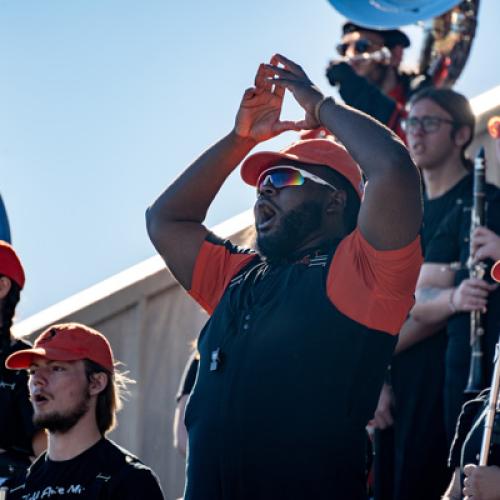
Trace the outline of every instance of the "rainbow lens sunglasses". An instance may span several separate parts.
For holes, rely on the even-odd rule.
[[[258,193],[263,187],[270,185],[277,189],[294,186],[302,186],[307,178],[308,179],[318,184],[327,186],[335,191],[339,189],[330,183],[311,173],[294,166],[282,165],[270,168],[261,173],[256,184]]]

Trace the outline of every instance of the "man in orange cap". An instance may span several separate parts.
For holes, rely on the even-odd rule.
[[[15,312],[25,280],[24,270],[20,260],[12,246],[4,241],[0,241],[0,485],[9,478],[18,474],[23,474],[30,463],[30,457],[40,454],[46,448],[46,437],[43,431],[37,430],[32,421],[33,412],[29,399],[27,387],[27,374],[21,370],[13,372],[5,368],[4,361],[13,352],[30,347],[28,343],[18,339],[14,339],[11,333],[11,328]]]
[[[48,430],[48,450],[30,468],[24,481],[12,487],[8,498],[31,499],[55,495],[61,498],[135,499],[163,499],[161,488],[153,471],[144,465],[134,456],[105,437],[106,433],[112,430],[116,423],[115,415],[121,406],[121,392],[128,380],[115,369],[112,351],[108,340],[98,331],[78,323],[69,323],[50,326],[36,340],[33,348],[17,351],[8,357],[5,363],[10,370],[29,369],[29,391],[34,410],[34,423]]]
[[[388,129],[366,115],[323,97],[298,64],[278,54],[258,69],[254,87],[245,90],[233,131],[199,157],[155,202],[146,214],[150,238],[178,280],[212,316],[199,337],[200,365],[184,418],[189,433],[186,500],[362,499],[366,496],[364,477],[366,436],[364,427],[372,416],[397,334],[413,302],[413,292],[421,260],[418,234],[421,218],[420,177],[403,144]],[[203,225],[206,212],[224,181],[255,145],[287,130],[312,129],[323,125],[346,146],[325,138],[300,141],[279,152],[261,152],[247,158],[240,171],[244,180],[257,188],[257,201],[254,207],[258,252],[238,248],[207,230]],[[281,122],[279,118],[285,89],[289,90],[306,113],[302,122]],[[365,193],[356,158],[368,179]]]

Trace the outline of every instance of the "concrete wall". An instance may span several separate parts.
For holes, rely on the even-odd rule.
[[[184,462],[172,447],[172,425],[177,387],[184,365],[194,342],[207,317],[178,285],[159,257],[153,257],[17,324],[15,328],[16,334],[32,337],[50,324],[68,321],[78,321],[97,328],[109,338],[117,359],[123,361],[137,383],[131,387],[130,397],[119,417],[119,427],[110,435],[116,441],[138,455],[158,473],[168,500],[181,496],[184,482]],[[487,119],[494,114],[500,115],[500,86],[472,101],[473,107],[478,116],[477,135],[470,149],[473,154],[481,143],[487,147],[488,179],[500,185],[500,166],[495,160],[491,141],[485,130]],[[216,233],[242,243],[251,237],[252,214],[246,212],[213,229]]]

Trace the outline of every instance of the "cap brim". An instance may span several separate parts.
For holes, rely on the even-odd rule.
[[[9,369],[27,369],[32,365],[34,356],[39,356],[52,361],[75,361],[82,358],[76,356],[74,353],[70,353],[66,351],[57,349],[33,348],[29,349],[18,351],[8,356],[5,362],[5,366]]]
[[[273,152],[259,152],[261,153],[256,153],[246,159],[242,165],[240,173],[243,181],[252,186],[256,186],[256,185],[261,173],[272,166],[283,160],[301,161],[302,163],[306,163],[297,156],[290,154],[285,154]]]

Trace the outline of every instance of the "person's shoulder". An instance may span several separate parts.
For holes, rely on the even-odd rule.
[[[123,465],[131,471],[152,471],[152,469],[146,465],[135,455],[125,448],[117,444],[113,441],[107,438],[103,440],[103,445],[114,459],[121,461]]]
[[[146,465],[136,456],[128,450],[118,445],[109,439],[105,439],[105,445],[109,452],[114,455],[113,460],[116,460],[122,464],[113,475],[110,486],[111,492],[111,498],[129,499],[138,498],[144,498],[139,496],[139,492],[150,500],[163,499],[163,494],[158,477],[154,471]]]

